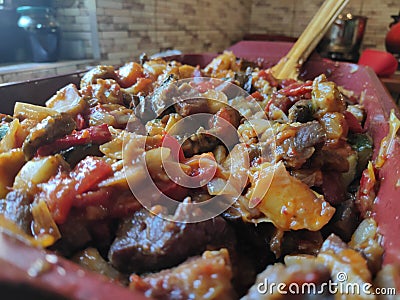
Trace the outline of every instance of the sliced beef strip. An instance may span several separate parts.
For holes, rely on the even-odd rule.
[[[159,216],[152,214],[145,209],[143,209],[134,213],[133,218],[125,219],[122,223],[117,231],[116,238],[110,248],[108,256],[110,261],[114,267],[123,272],[131,272],[140,273],[154,271],[170,267],[182,262],[190,256],[198,254],[207,249],[211,248],[215,249],[224,246],[232,249],[235,238],[233,233],[228,225],[222,217],[217,217],[206,221],[195,223],[182,223],[169,221]]]
[[[31,200],[26,194],[18,190],[13,190],[8,193],[5,199],[0,200],[0,213],[6,218],[12,221],[16,224],[27,233],[30,233],[31,224],[32,220],[32,216],[30,208]]]
[[[143,292],[148,297],[155,299],[173,299],[177,300],[196,299],[232,300],[237,298],[231,282],[232,273],[228,250],[224,249],[217,251],[205,251],[201,257],[197,257],[191,258],[177,267],[159,272],[154,274],[145,275],[141,277],[135,274],[131,276],[130,288]]]

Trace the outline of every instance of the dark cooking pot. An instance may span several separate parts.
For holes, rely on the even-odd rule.
[[[339,15],[332,25],[319,45],[318,50],[322,56],[337,60],[357,62],[359,57],[359,51],[365,30],[367,17],[354,15],[348,13],[343,15]]]

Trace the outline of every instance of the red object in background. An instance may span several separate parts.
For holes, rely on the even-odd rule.
[[[391,53],[384,51],[373,49],[365,49],[362,53],[357,64],[371,67],[375,72],[379,76],[385,77],[393,74],[397,70],[398,64],[397,60]],[[400,29],[399,31],[399,42],[400,40]],[[400,49],[400,43],[399,46]]]
[[[390,29],[386,36],[385,42],[386,50],[394,54],[399,54],[400,56],[400,21],[399,23],[400,18],[400,14],[399,12],[399,16],[391,16],[394,20],[394,22],[390,24]]]

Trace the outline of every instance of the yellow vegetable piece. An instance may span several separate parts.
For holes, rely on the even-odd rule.
[[[30,104],[28,103],[16,102],[15,106],[14,107],[14,117],[21,119],[30,119],[35,121],[38,122],[42,121],[43,119],[49,116],[53,116],[58,114],[58,112],[52,109],[47,107]]]
[[[3,153],[8,151],[12,149],[19,148],[21,147],[25,139],[28,134],[22,127],[18,119],[15,119],[10,123],[8,132],[6,134],[0,142],[0,153]]]
[[[2,215],[0,215],[0,232],[3,232],[25,243],[36,247],[45,248],[50,246],[55,243],[54,237],[47,234],[44,234],[37,238],[30,236],[23,231],[20,227],[10,220],[6,218]]]
[[[394,143],[397,136],[397,133],[400,127],[400,121],[397,117],[393,109],[392,109],[390,114],[389,123],[389,131],[388,135],[384,138],[382,139],[381,143],[378,157],[376,158],[375,167],[377,168],[381,168],[384,164],[386,160],[390,153]]]
[[[4,198],[8,193],[13,184],[15,177],[25,162],[25,158],[22,149],[18,148],[19,149],[13,149],[8,152],[0,154],[0,198]]]
[[[61,238],[61,234],[48,208],[46,202],[42,199],[37,200],[32,205],[33,227],[32,227],[35,237],[39,238],[48,235],[54,238],[54,242]]]
[[[36,192],[38,184],[48,181],[50,177],[56,174],[60,165],[63,163],[63,158],[59,155],[55,155],[31,160],[24,165],[17,175],[14,182],[13,188],[23,190],[29,193],[33,194]]]
[[[267,163],[263,163],[253,174],[250,179],[252,186],[246,196],[249,200],[249,207],[258,209],[264,215],[279,229],[284,230],[292,230],[307,229],[313,231],[319,230],[331,219],[336,209],[332,207],[324,200],[323,196],[318,195],[314,192],[305,184],[299,180],[291,176],[281,161],[274,165]]]

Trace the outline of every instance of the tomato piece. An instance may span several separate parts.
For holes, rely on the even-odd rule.
[[[291,85],[292,84],[298,82],[294,79],[284,79],[282,80],[281,81],[279,87],[280,88],[282,89]]]
[[[278,91],[280,93],[286,96],[308,96],[305,98],[307,98],[311,96],[312,88],[312,80],[311,82],[310,80],[303,83],[297,82],[293,83],[286,87]]]
[[[361,125],[358,121],[356,117],[350,112],[348,111],[344,111],[343,114],[348,125],[348,127],[351,132],[358,133],[363,133],[364,131],[364,130]]]
[[[112,195],[113,189],[111,188],[104,188],[104,187],[94,191],[89,191],[76,196],[73,201],[73,206],[78,207],[84,207],[94,205],[94,206],[98,206],[100,205],[105,206],[108,202]]]
[[[66,220],[76,194],[75,187],[75,181],[66,174],[59,172],[56,176],[52,178],[46,183],[42,184],[42,193],[41,197],[45,199],[52,216],[54,220],[57,224],[63,224]]]
[[[116,73],[117,75],[117,81],[121,87],[126,88],[131,86],[135,84],[140,77],[144,77],[143,69],[141,65],[137,63],[133,62],[130,62],[121,67]]]
[[[255,99],[255,100],[260,101],[264,100],[264,98],[259,91],[254,91],[256,92],[253,92],[250,96]],[[250,100],[251,98],[248,99],[248,98],[245,99]]]
[[[267,81],[270,85],[270,86],[274,87],[278,87],[279,83],[277,79],[273,76],[272,72],[268,69],[269,70],[263,70],[259,71],[258,76],[262,78]]]
[[[171,151],[171,155],[175,161],[183,161],[185,158],[184,153],[178,141],[172,136],[167,133],[165,133],[162,138],[161,146],[164,147],[169,148]]]
[[[71,178],[75,180],[75,189],[77,194],[81,194],[90,190],[94,187],[100,182],[110,176],[113,172],[111,166],[103,160],[99,158],[95,157],[87,157],[79,162],[74,169],[70,174]]]
[[[273,93],[271,98],[268,102],[266,106],[265,111],[267,114],[271,109],[271,105],[273,105],[277,108],[281,110],[285,113],[288,113],[289,108],[297,101],[294,101],[288,97],[279,93]]]
[[[156,185],[162,193],[168,197],[178,201],[182,201],[188,194],[188,188],[179,185],[172,181],[166,181],[168,182],[162,181],[160,181],[155,183]]]
[[[121,193],[115,194],[116,198],[114,197],[109,199],[109,203],[107,208],[109,212],[109,217],[114,218],[122,218],[130,216],[135,212],[141,209],[143,207],[138,200],[134,196],[130,191],[126,191]]]

